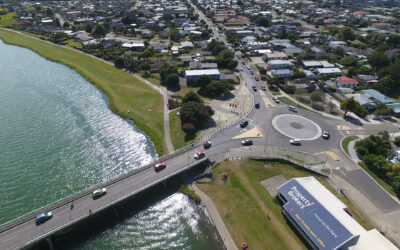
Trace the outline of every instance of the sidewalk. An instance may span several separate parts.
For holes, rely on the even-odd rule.
[[[238,249],[234,241],[225,225],[214,204],[212,200],[194,184],[195,185],[191,185],[191,186],[193,190],[201,199],[201,204],[205,206],[218,232],[224,244],[228,250]]]

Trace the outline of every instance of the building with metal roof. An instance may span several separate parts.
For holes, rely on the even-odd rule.
[[[367,95],[376,102],[378,103],[389,104],[394,103],[394,100],[391,98],[384,95],[378,91],[377,91],[373,89],[365,89],[367,90],[362,90],[362,93]]]
[[[283,213],[286,218],[305,240],[311,249],[366,249],[364,250],[375,249],[397,249],[392,243],[383,236],[373,230],[367,232],[350,214],[346,209],[347,207],[333,194],[320,183],[314,177],[310,177],[294,178],[277,188],[278,192],[277,197],[283,204]],[[374,243],[369,245],[364,241],[370,241]],[[364,248],[360,248],[362,244]]]
[[[185,73],[187,83],[193,83],[196,81],[197,77],[204,75],[208,76],[213,80],[220,80],[220,73],[218,69],[204,69],[202,70],[186,70]]]

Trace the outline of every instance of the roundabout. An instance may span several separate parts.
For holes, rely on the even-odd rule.
[[[281,114],[273,118],[272,123],[273,127],[281,134],[290,138],[294,138],[302,140],[314,140],[320,137],[322,133],[320,126],[314,122],[308,119],[298,115],[288,114]]]

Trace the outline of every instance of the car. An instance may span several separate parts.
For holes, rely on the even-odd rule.
[[[266,87],[263,85],[262,84],[261,89],[264,91],[266,91]]]
[[[246,140],[242,140],[241,143],[241,144],[245,146],[249,146],[253,144],[253,141],[248,139],[244,139]]]
[[[248,65],[246,65],[246,67],[249,71],[250,70],[250,66]]]
[[[280,101],[277,97],[273,97],[273,99],[278,105],[280,102]]]
[[[258,109],[260,108],[260,103],[258,102],[255,103],[255,108]]]
[[[259,81],[259,77],[257,76],[255,76],[255,80],[258,81]]]
[[[245,63],[246,62],[242,61],[242,64],[245,65]]]
[[[243,71],[242,67],[241,69],[240,67],[240,71]]]
[[[93,198],[97,198],[102,196],[106,194],[107,190],[106,188],[101,188],[97,189],[92,192],[92,196]]]
[[[298,139],[290,139],[290,144],[293,145],[301,145],[301,141]]]
[[[297,108],[293,107],[294,106],[289,106],[289,108],[288,109],[293,112],[297,113],[298,112]]]
[[[194,155],[194,159],[198,160],[204,157],[205,157],[205,153],[201,151],[199,152]]]
[[[254,84],[252,87],[253,91],[255,91],[256,93],[257,89],[257,88]]]
[[[244,120],[240,122],[240,127],[243,128],[247,126],[248,125],[248,121],[246,120]]]
[[[43,213],[37,216],[36,219],[36,225],[42,224],[43,223],[52,218],[52,212],[50,211]]]
[[[154,167],[155,171],[160,171],[165,168],[166,168],[166,163],[164,162],[159,162],[161,163],[157,163]]]
[[[210,148],[212,144],[211,143],[210,141],[206,141],[208,142],[204,142],[203,145],[205,149],[206,149]]]
[[[252,70],[250,70],[250,74],[253,75],[254,75],[254,71]]]
[[[327,139],[329,139],[330,136],[328,132],[327,131],[323,131],[322,136],[322,138]]]

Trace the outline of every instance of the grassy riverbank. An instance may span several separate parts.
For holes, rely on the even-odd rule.
[[[101,90],[105,93],[108,98],[111,110],[117,114],[129,120],[133,120],[136,126],[150,137],[159,155],[162,155],[168,152],[165,142],[163,119],[159,119],[163,116],[163,100],[161,95],[131,75],[110,65],[84,54],[22,35],[12,31],[0,29],[0,39],[6,43],[27,48],[52,61],[64,64],[75,70],[86,79],[97,86]]]
[[[200,183],[196,185],[212,199],[217,208],[219,213],[238,247],[242,242],[247,241],[251,249],[271,249],[271,245],[275,249],[307,249],[302,241],[294,232],[287,223],[281,212],[282,208],[277,201],[262,185],[259,181],[278,175],[282,175],[288,180],[292,178],[312,175],[317,178],[320,182],[332,192],[335,193],[327,179],[304,170],[287,164],[251,160],[247,161],[225,161],[214,168],[215,180],[208,184]],[[369,229],[374,228],[368,221],[350,202],[347,198],[342,196],[338,198],[348,206],[348,210],[352,213],[355,218],[364,228]],[[224,182],[221,178],[221,174],[225,172],[229,173],[228,181]],[[267,212],[269,213],[270,219],[268,219]]]

